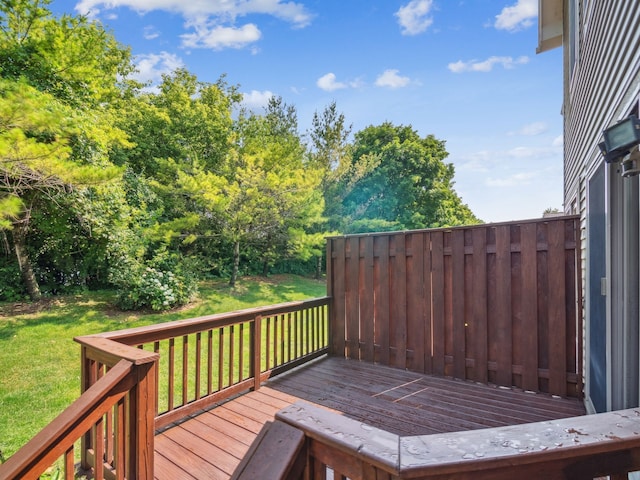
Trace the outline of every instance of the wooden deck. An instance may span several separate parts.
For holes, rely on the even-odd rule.
[[[268,381],[257,391],[253,391],[193,417],[156,435],[155,442],[155,479],[228,479],[266,421],[272,420],[276,412],[296,401],[303,400],[340,412],[349,417],[399,435],[419,435],[486,428],[534,422],[583,415],[585,411],[581,401],[483,385],[472,382],[419,374],[379,365],[341,358],[324,358]]]

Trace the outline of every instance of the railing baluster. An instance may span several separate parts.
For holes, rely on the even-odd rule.
[[[188,358],[189,344],[188,335],[184,335],[182,341],[182,379],[182,405],[185,405],[188,401]]]
[[[213,378],[213,330],[209,329],[207,333],[208,342],[207,349],[207,394],[211,394],[213,390],[213,386],[212,382]]]
[[[280,337],[280,364],[284,364],[285,362],[285,316],[284,314],[279,316],[280,318],[280,330],[281,328]]]
[[[109,410],[105,415],[105,463],[110,464],[110,466],[113,462],[114,442],[114,436],[113,411]]]
[[[75,476],[75,466],[74,464],[75,460],[74,447],[72,446],[65,452],[64,459],[64,468],[65,480],[73,480]]]
[[[265,354],[265,371],[270,369],[271,361],[270,363],[271,351],[271,318],[266,316],[266,323]]]
[[[103,480],[104,476],[104,423],[103,417],[99,419],[95,426],[95,437],[94,460],[94,476],[95,480]]]
[[[311,341],[312,337],[311,326],[311,316],[312,310],[306,309],[304,312],[305,322],[304,320],[305,338],[305,343],[306,347],[305,354],[308,354],[311,350]]]
[[[279,344],[280,346],[279,335],[279,316],[275,315],[273,318],[273,353],[274,351],[273,358],[273,364],[274,368],[279,365],[278,358]]]
[[[252,347],[253,363],[252,372],[254,379],[254,390],[258,390],[260,388],[261,378],[262,336],[262,315],[257,315],[252,323]]]
[[[218,391],[221,391],[223,389],[224,367],[224,345],[225,337],[224,332],[226,328],[222,327],[218,329],[219,335],[218,361]]]
[[[299,355],[299,350],[298,327],[298,312],[296,311],[297,312],[293,312],[292,316],[293,330],[293,354],[296,359]]]
[[[291,361],[292,359],[291,353],[292,347],[292,313],[290,312],[288,313],[287,314],[287,333],[288,337],[287,348],[287,361]]]
[[[241,382],[244,378],[244,323],[240,323],[240,334],[238,340],[238,382]]]
[[[153,349],[154,353],[160,355],[160,341],[155,341],[154,344]],[[157,410],[159,410],[159,388],[157,388],[155,393],[156,397],[156,402]],[[156,368],[156,385],[159,385],[159,382],[160,368]],[[156,416],[158,413],[158,411],[156,411]]]
[[[195,386],[195,399],[200,399],[201,395],[201,356],[202,352],[201,337],[201,332],[196,333],[196,354]]]
[[[234,370],[234,354],[235,332],[235,325],[231,325],[229,335],[229,360],[228,364],[229,372],[228,370],[229,382],[229,386],[234,384],[233,376]]]
[[[125,399],[122,399],[117,403],[115,411],[116,435],[115,456],[114,467],[116,471],[116,480],[124,480],[125,476],[126,466],[125,462],[126,456],[126,448],[125,409]]]
[[[169,342],[169,348],[168,371],[168,410],[170,411],[174,409],[175,370],[175,339],[170,337]]]

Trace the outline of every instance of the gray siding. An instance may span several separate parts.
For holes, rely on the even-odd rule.
[[[569,39],[565,39],[565,102],[563,108],[564,115],[565,169],[564,182],[565,204],[568,208],[580,194],[580,178],[587,176],[602,159],[597,146],[601,140],[602,130],[628,114],[633,102],[637,101],[640,76],[640,0],[591,0],[587,2],[577,0],[579,20],[577,32],[576,61],[573,66],[569,65],[571,48]],[[565,9],[565,33],[569,31],[568,5]],[[581,206],[585,203],[583,198],[578,201]]]

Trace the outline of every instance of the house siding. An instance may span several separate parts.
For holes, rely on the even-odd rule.
[[[602,140],[602,131],[637,110],[640,93],[640,0],[563,0],[563,71],[564,173],[564,203],[566,212],[580,215],[582,249],[581,253],[585,327],[584,336],[588,340],[590,290],[587,284],[589,259],[588,188],[589,181],[603,161],[598,145]],[[624,308],[618,306],[626,302],[623,291],[624,280],[620,266],[620,254],[612,255],[612,249],[622,241],[620,226],[621,213],[613,211],[612,207],[621,208],[638,214],[639,205],[620,204],[622,194],[611,189],[619,189],[629,180],[617,178],[618,165],[614,164],[605,170],[607,215],[608,271],[613,274],[607,281],[610,296],[608,307],[608,328],[612,333],[611,342],[616,343],[615,337],[623,334],[614,331],[623,325]],[[614,383],[607,395],[611,395],[609,403],[611,409],[621,402],[618,390],[624,391],[618,371],[625,361],[611,356],[609,367]],[[590,396],[589,374],[585,372],[587,401]],[[589,341],[584,341],[585,358],[589,358]],[[629,386],[637,384],[637,380],[627,380]],[[616,257],[617,265],[611,266],[612,256]],[[611,351],[621,349],[610,344]],[[614,224],[618,224],[617,231],[612,230]]]
[[[571,200],[584,192],[580,190],[580,180],[582,176],[590,177],[602,158],[597,146],[601,139],[603,130],[628,114],[633,102],[637,102],[640,64],[640,0],[592,1],[586,11],[584,2],[578,2],[578,27],[575,61],[572,69],[569,64],[571,42],[565,42],[565,69],[564,134],[565,162],[564,189],[565,205],[571,205]],[[568,25],[569,19],[565,17],[565,31],[569,31]],[[579,204],[586,203],[583,197]]]

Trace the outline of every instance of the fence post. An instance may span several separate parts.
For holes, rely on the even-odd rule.
[[[158,358],[141,364],[135,364],[137,383],[130,393],[129,404],[129,415],[130,421],[129,430],[130,434],[129,453],[129,465],[130,471],[126,478],[134,478],[140,480],[154,480],[154,442],[156,407],[156,374]],[[119,432],[123,441],[125,436],[125,432]]]

